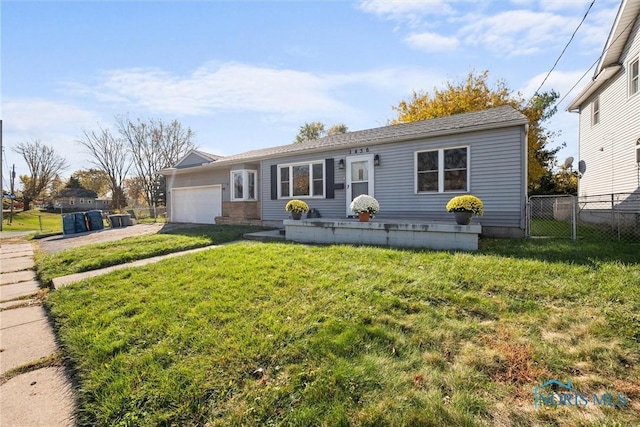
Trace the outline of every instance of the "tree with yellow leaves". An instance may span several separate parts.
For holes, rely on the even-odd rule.
[[[525,115],[529,120],[528,143],[528,188],[530,194],[534,194],[540,187],[541,180],[547,175],[553,166],[556,154],[562,147],[548,148],[548,145],[556,134],[544,128],[543,123],[551,117],[557,110],[554,104],[559,95],[554,91],[536,94],[530,102],[526,102],[519,93],[515,94],[508,88],[504,81],[499,80],[493,88],[488,84],[489,72],[486,70],[478,74],[471,70],[465,80],[458,83],[447,82],[443,89],[434,88],[432,95],[424,91],[414,92],[409,100],[403,100],[393,108],[398,114],[397,118],[391,121],[392,124],[397,124],[448,116],[456,114],[483,110],[504,105],[510,105]]]

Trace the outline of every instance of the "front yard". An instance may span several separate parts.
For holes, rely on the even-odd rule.
[[[387,248],[242,242],[140,268],[122,270],[51,293],[46,302],[78,385],[81,425],[368,425],[373,426],[456,425],[634,425],[640,421],[640,247],[631,245],[546,240],[528,241],[482,240],[478,253],[397,250]],[[589,396],[587,404],[533,407],[534,388],[549,380],[572,383],[574,389]],[[617,399],[610,405],[592,401],[592,396],[610,393]],[[46,274],[55,277],[55,265]]]

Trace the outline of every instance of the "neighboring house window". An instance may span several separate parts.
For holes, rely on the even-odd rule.
[[[84,204],[84,199],[80,199],[80,204]]]
[[[70,199],[69,203],[70,205],[74,205],[75,204],[75,200],[74,199]]]
[[[459,147],[455,148],[451,148],[416,152],[416,192],[420,193],[425,192],[444,192],[467,191],[469,187],[468,178],[469,164],[468,147]]]
[[[252,200],[256,200],[256,180],[257,172],[254,170],[238,170],[236,171],[231,171],[231,181],[232,185],[231,200],[233,201]]]
[[[636,58],[630,65],[629,82],[629,90],[630,96],[634,95],[640,91],[640,58]]]
[[[592,125],[597,125],[600,121],[600,112],[599,97],[596,97],[593,102],[592,105]]]
[[[296,197],[324,197],[325,180],[324,165],[324,161],[310,163],[287,165],[281,165],[278,167],[279,179],[279,196],[283,198]]]

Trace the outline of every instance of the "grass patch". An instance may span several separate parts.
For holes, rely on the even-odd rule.
[[[244,233],[263,230],[259,227],[243,226],[219,226],[198,227],[174,230],[151,235],[125,238],[117,241],[88,245],[51,254],[37,253],[35,258],[36,266],[36,273],[43,284],[50,285],[53,278],[76,273],[93,270],[147,258],[215,244],[220,244],[240,239]]]
[[[60,351],[57,351],[49,355],[14,368],[0,374],[0,385],[19,375],[29,372],[48,367],[60,367],[65,365]]]
[[[62,232],[62,220],[60,214],[44,212],[34,209],[27,211],[14,211],[13,216],[12,223],[9,225],[9,213],[3,213],[3,231],[30,231],[48,233],[55,233]]]
[[[72,362],[79,388],[80,403],[79,420],[82,425],[345,425],[374,426],[457,425],[631,425],[638,421],[640,390],[639,246],[575,246],[564,252],[560,241],[484,241],[478,253],[415,251],[371,247],[323,246],[244,242],[135,269],[123,270],[73,285],[51,294],[46,301],[65,353]],[[550,379],[571,380],[577,389],[588,393],[610,391],[626,393],[632,406],[615,409],[602,407],[533,409],[532,388]]]

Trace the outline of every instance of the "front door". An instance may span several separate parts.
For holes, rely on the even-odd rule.
[[[347,156],[346,161],[346,215],[351,216],[356,215],[350,208],[351,201],[356,197],[362,194],[366,194],[374,196],[374,174],[373,155],[365,155],[361,156]]]

